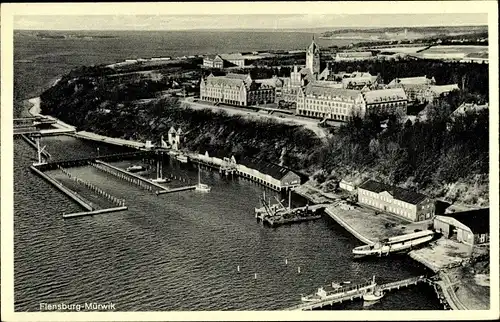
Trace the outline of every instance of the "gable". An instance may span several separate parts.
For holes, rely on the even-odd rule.
[[[384,191],[380,193],[379,194],[379,195],[384,197],[388,199],[393,199],[393,197],[388,191]]]

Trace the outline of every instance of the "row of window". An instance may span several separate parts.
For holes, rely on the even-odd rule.
[[[314,111],[318,111],[326,113],[330,113],[347,114],[347,112],[345,108],[329,108],[329,107],[313,105],[314,106],[306,105],[304,108],[304,104],[300,103],[297,105],[299,109],[305,109]]]
[[[384,209],[382,210],[390,212],[409,218],[414,218],[413,214],[411,212],[404,210],[400,208],[394,207],[388,206],[390,207],[385,208],[385,204],[378,202],[376,202],[370,199],[360,198],[360,202],[364,203],[379,209]]]
[[[400,206],[407,209],[411,209],[411,205],[402,201],[396,199],[388,198],[381,196],[377,193],[371,191],[360,189],[359,188],[358,192],[362,195],[370,196],[370,197],[378,199],[388,203],[392,203],[398,206]]]

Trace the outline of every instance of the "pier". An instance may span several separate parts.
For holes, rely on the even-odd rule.
[[[163,190],[156,191],[157,196],[158,195],[162,194],[166,194],[178,192],[194,190],[196,189],[196,185],[191,185],[193,186],[187,186],[176,188],[167,188]]]
[[[40,171],[44,171],[57,169],[59,166],[67,168],[71,167],[84,166],[97,161],[95,160],[106,161],[119,161],[129,159],[139,159],[143,158],[152,157],[155,155],[154,151],[136,151],[132,152],[106,155],[97,157],[92,157],[77,159],[64,160],[52,162],[37,166]]]
[[[100,160],[96,160],[95,162],[89,163],[95,168],[122,179],[137,185],[146,189],[147,190],[152,191],[154,186],[155,187],[161,190],[160,191],[168,189],[167,188],[148,179],[135,174],[125,170],[104,162]]]
[[[92,211],[75,213],[69,214],[63,214],[63,218],[67,219],[68,218],[80,217],[97,215],[100,214],[116,212],[123,211],[129,209],[125,206],[120,206],[120,207],[101,209]]]
[[[363,290],[359,291],[357,290],[354,292],[351,291],[340,293],[336,296],[322,300],[300,304],[286,309],[284,310],[295,310],[304,311],[311,310],[324,307],[325,306],[330,306],[337,303],[341,303],[347,301],[352,301],[356,299],[361,299],[363,295],[367,293],[367,290]],[[398,289],[411,286],[423,282],[429,282],[425,276],[420,276],[416,277],[410,278],[407,279],[389,283],[375,286],[373,291],[379,291],[388,292],[392,290]]]

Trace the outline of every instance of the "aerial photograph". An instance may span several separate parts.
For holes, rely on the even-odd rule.
[[[14,312],[237,311],[414,310],[490,310],[490,232],[489,45],[488,14],[370,14],[329,14],[155,15],[15,15],[13,20],[14,108],[13,122],[14,206],[13,214]]]

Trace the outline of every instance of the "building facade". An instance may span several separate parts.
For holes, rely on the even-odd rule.
[[[487,243],[490,241],[489,222],[489,208],[480,209],[453,213],[443,215],[439,215],[434,218],[433,224],[436,231],[440,233],[446,238],[459,241],[459,242],[473,246],[473,245]]]
[[[410,103],[414,103],[418,101],[424,101],[426,92],[428,88],[436,83],[434,77],[430,78],[430,79],[425,76],[419,77],[396,78],[390,82],[387,86],[389,88],[403,88],[405,92]]]
[[[407,104],[407,99],[403,89],[363,90],[356,90],[340,88],[318,81],[307,85],[304,89],[299,91],[297,97],[296,114],[305,116],[342,121],[347,121],[356,116],[363,118],[368,114],[373,113],[383,113],[396,114],[401,116],[406,114]]]
[[[200,83],[200,99],[203,100],[231,105],[242,106],[258,105],[263,104],[274,103],[276,99],[276,92],[281,82],[276,78],[255,81],[248,75],[230,73],[224,76],[217,76],[209,75],[206,79],[202,79]]]
[[[435,208],[434,201],[425,195],[398,187],[384,184],[373,180],[369,180],[358,186],[358,202],[387,213],[393,214],[411,221],[420,221],[429,219],[434,216]]]
[[[211,55],[209,56],[205,56],[203,59],[203,66],[209,68],[217,68],[222,69],[224,66],[224,61],[221,56],[217,55]]]
[[[384,113],[402,116],[406,115],[407,111],[408,100],[405,91],[400,88],[394,88],[392,89],[385,89],[369,91],[362,91],[363,103],[360,115],[363,117],[372,113]]]
[[[297,115],[307,116],[325,119],[348,121],[356,114],[361,113],[363,106],[363,98],[360,91],[323,86],[315,82],[309,84],[298,92],[297,98],[296,111]]]

